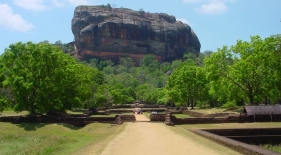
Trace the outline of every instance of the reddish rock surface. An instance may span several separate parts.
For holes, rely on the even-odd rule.
[[[74,12],[74,16],[72,20],[72,29],[75,39],[76,52],[75,55],[79,58],[86,60],[93,58],[99,58],[110,59],[116,62],[118,61],[120,56],[125,55],[132,57],[135,62],[136,62],[142,58],[147,54],[153,54],[160,61],[171,61],[177,59],[182,59],[183,53],[188,52],[199,53],[201,45],[196,35],[192,30],[190,26],[179,21],[176,21],[175,17],[162,13],[146,13],[143,11],[135,11],[124,8],[112,8],[109,6],[77,6]]]

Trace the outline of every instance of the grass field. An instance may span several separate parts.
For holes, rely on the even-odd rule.
[[[240,110],[242,109],[230,110],[223,108],[214,108],[202,109],[197,108],[190,110],[193,111],[207,114],[222,113],[233,113],[238,114],[243,111]]]
[[[239,128],[281,128],[281,122],[257,122],[253,123],[230,123],[212,124],[194,124],[182,125],[178,125],[179,127],[187,129],[223,129],[234,128],[232,129]]]
[[[21,124],[17,125],[9,123],[0,123],[0,155],[7,155],[26,154],[33,155],[38,154],[42,155],[57,154],[63,155],[70,154],[74,153],[79,150],[91,143],[102,141],[109,136],[114,135],[121,131],[122,131],[123,126],[113,126],[109,124],[96,123],[88,125],[82,128],[72,127],[74,126],[63,124]],[[96,149],[101,149],[104,147],[101,147]]]
[[[269,150],[281,153],[281,145],[276,145],[267,144],[259,146]]]
[[[177,118],[189,118],[190,116],[186,114],[173,114],[173,116],[175,116]]]
[[[27,111],[19,112],[19,113],[12,111],[2,111],[4,112],[0,112],[0,116],[17,116],[24,115],[28,115],[28,112]]]

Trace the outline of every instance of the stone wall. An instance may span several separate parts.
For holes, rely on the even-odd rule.
[[[184,118],[177,118],[173,116],[170,116],[173,118],[171,119],[176,125],[185,124],[192,124],[217,123],[238,123],[257,122],[281,122],[281,115],[275,115],[271,116],[267,115],[252,116],[241,115],[239,116],[218,117],[202,117]]]
[[[63,123],[70,124],[75,126],[82,127],[88,124],[93,123],[113,123],[117,118],[118,117],[120,118],[122,122],[133,122],[136,120],[134,115],[119,115],[112,117],[55,117],[43,115],[40,115],[36,116],[14,116],[4,117],[0,117],[0,122],[10,122],[15,124],[26,123]]]
[[[251,145],[234,140],[227,138],[222,136],[216,135],[212,133],[201,130],[190,129],[190,131],[207,138],[213,141],[221,144],[224,145],[224,146],[246,155],[280,155],[280,154],[263,148],[253,145]]]
[[[166,117],[166,114],[151,114],[150,117],[150,121],[153,122],[164,122]]]
[[[119,115],[121,118],[123,122],[135,122],[136,120],[135,116],[133,115]]]

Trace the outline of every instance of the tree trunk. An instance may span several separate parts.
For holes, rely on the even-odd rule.
[[[191,103],[191,109],[194,109],[194,100],[192,98]]]
[[[30,114],[35,114],[35,109],[34,105],[31,105],[30,108]]]
[[[254,95],[250,94],[247,96],[249,97],[250,105],[254,105]]]

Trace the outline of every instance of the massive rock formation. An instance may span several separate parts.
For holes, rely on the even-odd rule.
[[[84,60],[85,60],[95,57],[99,58],[110,59],[117,62],[120,56],[126,55],[131,57],[136,63],[147,54],[153,54],[160,61],[171,61],[177,59],[181,59],[184,52],[190,52],[199,53],[201,45],[196,35],[188,25],[176,20],[174,16],[170,16],[164,13],[146,13],[143,11],[135,11],[124,8],[113,8],[109,5],[105,6],[80,6],[76,7],[72,21],[72,31],[74,35],[76,48],[76,56]]]

